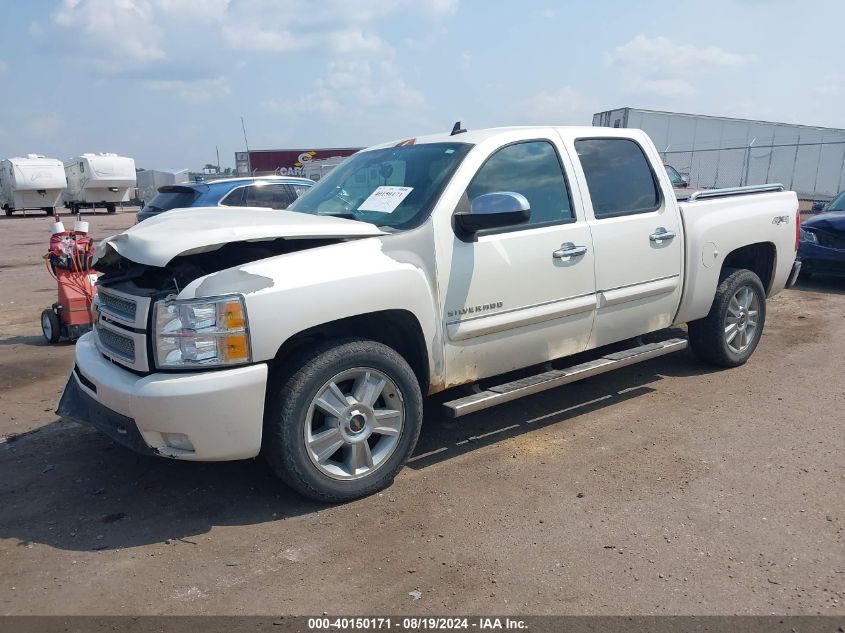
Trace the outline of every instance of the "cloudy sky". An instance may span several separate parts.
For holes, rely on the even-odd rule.
[[[0,0],[4,25],[0,63],[0,157],[33,152],[64,158],[86,151],[113,151],[134,157],[145,168],[196,168],[214,160],[215,145],[219,146],[222,166],[234,166],[233,153],[244,148],[240,117],[244,116],[251,148],[364,146],[395,138],[449,129],[458,118],[470,127],[541,123],[589,125],[594,112],[625,106],[841,127],[845,127],[845,76],[839,32],[845,13],[841,0],[576,1],[418,0],[53,0]]]

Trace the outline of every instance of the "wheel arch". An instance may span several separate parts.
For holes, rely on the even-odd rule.
[[[271,368],[275,371],[282,371],[291,359],[295,358],[298,351],[307,346],[333,338],[359,337],[376,341],[394,349],[408,362],[419,382],[422,394],[427,392],[430,382],[430,369],[428,352],[422,327],[416,316],[408,310],[400,309],[389,309],[346,317],[315,325],[293,335],[282,343],[271,362]]]
[[[729,275],[732,269],[746,269],[755,273],[760,279],[766,292],[767,296],[771,290],[776,265],[777,251],[775,244],[771,242],[759,242],[740,247],[730,252],[724,259],[720,273],[720,280]]]

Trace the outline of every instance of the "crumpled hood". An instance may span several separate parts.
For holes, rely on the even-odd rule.
[[[200,207],[163,213],[140,223],[119,234],[105,239],[97,245],[94,262],[102,260],[107,263],[117,255],[139,264],[163,267],[176,256],[212,251],[232,242],[268,241],[278,239],[320,239],[365,237],[383,235],[382,231],[374,225],[354,220],[271,209],[230,207]]]
[[[845,212],[838,211],[821,214],[812,218],[806,220],[802,220],[802,226],[817,229],[831,231],[845,231]]]

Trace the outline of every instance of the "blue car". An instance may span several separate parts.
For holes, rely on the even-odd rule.
[[[163,212],[183,208],[216,206],[227,207],[267,207],[277,209],[285,209],[295,200],[313,186],[314,182],[305,178],[274,176],[264,176],[216,180],[207,182],[185,183],[160,187],[157,194],[137,214],[137,221],[140,222]]]
[[[798,256],[802,263],[802,275],[808,276],[813,274],[832,275],[845,275],[845,191],[840,193],[824,208],[824,212],[810,219],[803,221],[801,226]]]

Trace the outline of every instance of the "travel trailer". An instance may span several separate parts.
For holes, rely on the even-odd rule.
[[[60,200],[62,192],[67,185],[64,169],[61,161],[36,154],[29,154],[25,157],[13,157],[0,162],[0,206],[9,217],[16,211],[24,211],[28,209],[39,209],[51,216]]]
[[[133,159],[112,153],[86,153],[65,162],[64,167],[68,187],[63,196],[65,206],[75,213],[82,208],[104,208],[110,213],[115,213],[117,203],[128,201],[136,183],[135,163]]]

